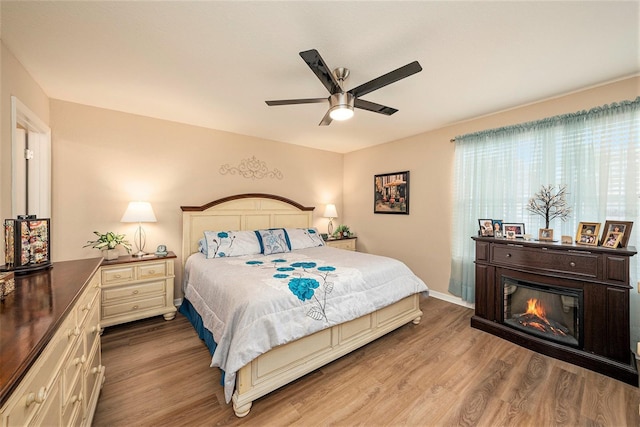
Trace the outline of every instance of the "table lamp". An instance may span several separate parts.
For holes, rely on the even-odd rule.
[[[335,204],[327,204],[324,213],[323,217],[329,218],[328,229],[328,234],[330,237],[333,233],[333,224],[332,220],[338,216]]]
[[[133,201],[135,202],[130,202],[120,222],[138,222],[138,227],[134,236],[134,241],[137,251],[134,255],[140,257],[147,254],[143,251],[146,243],[146,234],[141,226],[142,222],[155,222],[157,221],[151,205],[149,202]]]

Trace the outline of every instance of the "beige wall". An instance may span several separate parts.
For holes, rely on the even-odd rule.
[[[182,228],[180,205],[201,205],[225,196],[243,193],[270,193],[286,197],[307,206],[315,206],[314,225],[325,231],[328,220],[321,217],[326,203],[336,203],[342,211],[342,155],[261,139],[102,109],[51,99],[52,155],[52,254],[54,261],[100,256],[97,250],[83,247],[87,240],[93,239],[93,230],[125,233],[132,242],[136,225],[119,222],[130,200],[148,200],[153,206],[158,222],[144,225],[147,235],[147,251],[154,250],[158,244],[165,244],[180,257]],[[283,179],[250,179],[239,176],[218,173],[222,164],[236,165],[253,156],[266,163],[269,170],[277,169],[283,173]],[[177,268],[176,292],[180,287],[181,268]]]
[[[454,125],[401,140],[347,154],[344,158],[344,221],[358,232],[358,248],[367,252],[392,256],[401,259],[420,277],[426,282],[430,289],[447,297],[450,268],[452,217],[452,184],[454,153],[454,144],[449,140],[457,135],[530,121],[561,114],[570,113],[617,101],[634,99],[640,95],[640,77],[635,77],[595,88]],[[373,214],[373,174],[410,170],[410,215],[389,215]]]
[[[49,123],[49,99],[37,83],[28,73],[11,52],[0,42],[0,149],[0,219],[11,218],[12,214],[11,202],[12,198],[11,185],[11,159],[12,155],[11,126],[11,95],[15,96],[45,123]],[[4,239],[0,245],[0,264],[4,264]]]

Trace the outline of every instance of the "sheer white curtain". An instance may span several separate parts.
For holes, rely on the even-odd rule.
[[[539,228],[544,228],[544,219],[525,210],[528,200],[544,185],[567,185],[567,200],[573,211],[566,222],[557,220],[549,224],[558,240],[560,235],[575,235],[579,222],[599,222],[604,224],[605,220],[623,220],[636,222],[628,245],[637,246],[640,227],[637,223],[640,210],[640,97],[635,100],[603,106],[590,110],[518,125],[455,137],[455,167],[452,256],[449,292],[469,302],[475,302],[475,248],[471,236],[478,234],[478,218],[500,219],[505,222],[524,223],[526,232],[537,237]],[[640,335],[639,309],[632,309],[632,336]],[[632,285],[637,282],[637,268],[640,263],[639,255],[632,258]],[[637,293],[632,292],[632,303],[638,308]]]

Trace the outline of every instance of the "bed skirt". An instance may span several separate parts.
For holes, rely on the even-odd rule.
[[[198,334],[199,338],[203,340],[208,348],[212,357],[217,346],[217,345],[212,334],[204,325],[202,319],[188,299],[183,298],[183,301],[178,311],[188,319]]]

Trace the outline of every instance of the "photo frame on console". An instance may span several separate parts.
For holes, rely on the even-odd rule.
[[[597,246],[599,242],[599,233],[601,224],[596,222],[580,222],[576,234],[576,238],[575,240],[577,244],[593,246]]]
[[[609,235],[611,233],[618,232],[623,234],[616,247],[626,247],[628,243],[632,228],[634,222],[630,221],[623,221],[607,220],[605,222],[604,229],[600,245],[604,246],[605,240]]]
[[[523,238],[525,233],[525,223],[508,223],[504,222],[502,226],[503,235],[507,237],[513,236],[515,238]]]

